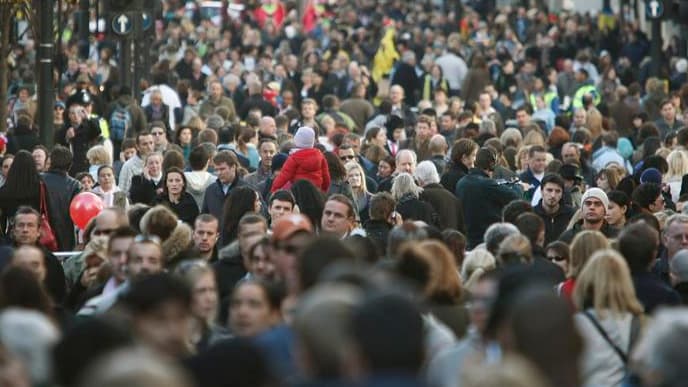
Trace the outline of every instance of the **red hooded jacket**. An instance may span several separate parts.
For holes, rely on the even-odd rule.
[[[300,179],[307,179],[324,192],[329,191],[330,181],[330,176],[327,162],[323,154],[317,148],[305,148],[297,151],[289,155],[283,167],[274,180],[270,192],[274,192],[285,187],[288,183],[292,183]]]

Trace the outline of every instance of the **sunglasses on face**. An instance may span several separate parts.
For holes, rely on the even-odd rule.
[[[351,155],[352,156],[342,156],[339,158],[343,161],[356,159],[355,158],[355,156]]]
[[[547,256],[547,259],[551,261],[559,262],[566,261],[566,257],[554,255],[552,256]]]

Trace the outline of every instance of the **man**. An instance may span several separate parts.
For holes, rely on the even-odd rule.
[[[581,129],[586,129],[587,125],[587,112],[584,107],[580,107],[574,110],[573,119],[569,131],[572,134]]]
[[[41,284],[45,283],[47,276],[47,270],[44,253],[41,249],[35,246],[28,245],[24,245],[16,248],[11,259],[11,265],[21,267],[33,273]]]
[[[444,173],[446,169],[447,165],[447,157],[448,145],[446,141],[445,137],[440,134],[434,134],[430,140],[429,145],[429,150],[431,155],[430,160],[434,165],[440,175]]]
[[[582,176],[586,184],[590,186],[593,186],[595,182],[594,181],[595,174],[592,168],[586,163],[581,160],[581,155],[580,151],[583,147],[579,144],[571,142],[566,142],[562,147],[562,160],[564,164],[573,164],[577,166],[580,170]]]
[[[126,277],[115,290],[93,298],[86,303],[79,311],[76,315],[85,316],[91,316],[100,315],[108,311],[117,301],[121,297],[129,291],[132,281],[137,281],[154,274],[160,273],[164,270],[165,262],[160,241],[157,237],[142,235],[138,235],[131,243],[127,252],[126,259],[126,265],[122,267]],[[118,260],[121,266],[122,254],[120,254]],[[126,244],[126,240],[122,242],[122,246]]]
[[[119,179],[119,188],[128,195],[130,190],[132,177],[143,173],[144,160],[148,155],[154,151],[154,140],[152,134],[147,131],[142,131],[137,135],[136,142],[137,154],[125,162],[120,172]]]
[[[221,106],[226,107],[229,111],[228,120],[233,123],[236,119],[236,112],[234,104],[232,100],[224,95],[224,91],[221,82],[217,80],[214,80],[208,86],[208,97],[201,105],[199,111],[201,118],[205,119],[212,114],[214,114],[216,108]]]
[[[416,155],[413,151],[408,149],[404,149],[397,152],[396,159],[396,172],[399,173],[405,172],[415,176],[415,172],[417,163],[417,159]]]
[[[231,294],[237,282],[241,280],[247,273],[246,269],[249,264],[249,259],[248,254],[251,247],[259,240],[267,234],[268,229],[266,219],[259,215],[250,213],[243,216],[240,220],[238,226],[237,240],[222,249],[218,252],[218,261],[213,264],[217,282],[220,300],[226,301]],[[223,308],[220,313],[220,321],[226,321],[226,310]]]
[[[662,101],[660,107],[661,118],[654,122],[659,130],[662,139],[666,137],[666,135],[681,128],[683,126],[683,122],[678,119],[676,109],[674,105],[670,99],[665,99],[667,100]]]
[[[327,200],[324,207],[321,220],[321,228],[323,232],[330,233],[339,238],[343,239],[349,236],[351,232],[355,227],[356,218],[355,216],[356,212],[355,207],[349,198],[341,194],[333,194]]]
[[[522,182],[529,185],[528,191],[526,192],[526,196],[529,200],[534,198],[544,176],[546,166],[546,152],[543,146],[537,145],[533,145],[528,152],[529,159],[528,160],[528,167],[526,171],[522,173],[519,177]]]
[[[386,192],[379,192],[371,197],[369,207],[369,219],[363,226],[366,233],[367,237],[373,241],[377,248],[378,256],[386,257],[388,236],[392,228],[396,224],[400,224],[404,221],[399,214],[395,212],[396,202],[390,193]]]
[[[539,202],[534,208],[534,212],[543,219],[545,226],[545,241],[544,245],[546,246],[551,242],[557,240],[565,230],[574,212],[573,208],[564,204],[562,200],[565,189],[565,182],[559,175],[553,174],[547,174],[542,180],[541,188],[542,196]]]
[[[246,183],[252,186],[257,187],[266,181],[272,174],[271,167],[273,158],[277,153],[278,148],[276,140],[270,137],[265,137],[259,141],[258,149],[261,160],[259,165],[255,172],[247,175],[244,179]],[[271,119],[274,125],[274,120],[270,117],[263,117]]]
[[[271,226],[273,225],[283,216],[293,213],[296,206],[295,199],[291,192],[286,190],[278,190],[271,195],[268,204],[268,212]]]
[[[416,57],[414,51],[410,50],[407,50],[401,53],[401,60],[397,61],[390,81],[391,84],[399,86],[403,88],[407,103],[412,106],[415,106],[418,100],[417,95],[418,85],[421,83],[416,68]]]
[[[616,238],[618,231],[607,223],[605,219],[606,212],[609,205],[609,200],[605,192],[598,188],[590,188],[582,195],[581,210],[582,220],[574,224],[572,228],[564,232],[558,239],[564,242],[570,244],[576,235],[583,230],[595,230],[600,232],[609,238]]]
[[[613,131],[609,131],[601,135],[602,147],[597,150],[593,153],[592,160],[593,160],[592,165],[593,169],[598,172],[607,167],[609,164],[614,163],[628,170],[629,173],[633,171],[626,165],[626,161],[617,150],[618,135]]]
[[[682,305],[688,305],[688,250],[681,250],[672,258],[670,265],[670,274],[671,284],[673,288],[681,297]]]
[[[496,128],[499,133],[503,132],[504,126],[503,120],[501,115],[493,106],[493,99],[491,93],[487,90],[480,93],[478,102],[476,115],[480,117],[481,120],[490,120],[494,122]]]
[[[315,133],[320,133],[320,126],[315,118],[318,108],[318,104],[314,99],[310,98],[306,98],[301,101],[301,116],[300,120],[296,119],[291,122],[288,130],[290,134],[295,134],[299,127],[307,126],[312,128],[317,132]]]
[[[579,68],[575,74],[577,84],[577,88],[572,98],[572,105],[573,110],[583,107],[587,109],[590,105],[597,105],[601,102],[601,97],[594,84],[594,82],[591,78],[588,71],[583,68]],[[587,100],[588,105],[585,104]]]
[[[25,246],[34,247],[41,251],[43,263],[45,267],[46,274],[43,282],[52,299],[56,304],[60,304],[63,300],[66,294],[65,281],[65,274],[61,264],[56,257],[40,244],[40,215],[37,211],[30,207],[20,205],[14,217],[14,226],[12,230],[12,247],[15,249]],[[11,253],[10,249],[2,253]],[[6,259],[0,259],[0,261],[6,261]]]
[[[194,230],[192,238],[195,250],[197,251],[197,257],[208,262],[212,262],[218,259],[215,248],[217,242],[219,238],[219,224],[217,218],[209,214],[199,214],[194,221]]]
[[[466,227],[469,248],[473,248],[482,242],[484,233],[490,225],[501,220],[502,207],[512,201],[521,198],[520,187],[499,184],[491,178],[497,163],[495,151],[488,147],[483,147],[477,153],[474,168],[470,169],[468,174],[457,183],[455,193],[459,200],[464,204],[464,223]]]
[[[164,153],[168,148],[169,142],[167,136],[166,128],[164,123],[160,121],[156,121],[151,123],[150,132],[153,137],[154,143],[154,150],[158,152]]]
[[[375,109],[371,103],[365,98],[366,94],[366,86],[362,83],[354,83],[351,93],[351,97],[345,100],[341,103],[340,110],[352,118],[356,125],[356,132],[360,134],[368,121],[372,118],[375,113]]]
[[[463,205],[454,194],[444,188],[440,183],[440,178],[434,164],[430,161],[425,160],[417,165],[415,176],[418,183],[423,189],[419,199],[427,202],[432,205],[439,218],[439,226],[440,230],[452,229],[465,232],[464,224]]]
[[[102,238],[106,238],[115,230],[121,227],[128,225],[128,219],[126,213],[122,210],[115,207],[103,209],[94,219],[95,224],[91,233],[91,239]],[[82,274],[84,263],[84,255],[80,254],[71,257],[63,263],[64,270],[68,285],[72,286],[73,284],[78,283]]]
[[[391,114],[399,117],[403,120],[405,127],[409,127],[415,124],[416,117],[414,113],[410,110],[409,106],[404,103],[405,94],[403,88],[399,85],[392,85],[389,91],[389,95],[392,105]]]
[[[681,250],[688,249],[688,215],[682,214],[675,214],[667,219],[662,238],[665,249],[656,262],[653,269],[654,273],[667,284],[670,284],[670,264],[672,260]]]
[[[270,116],[263,116],[260,120],[259,133],[259,137],[260,141],[267,139],[277,140],[277,129],[276,122],[274,118]]]
[[[270,257],[272,262],[275,266],[275,271],[276,275],[286,286],[287,291],[289,295],[296,296],[298,292],[297,258],[306,245],[311,241],[313,237],[314,229],[307,217],[302,214],[290,214],[284,216],[274,223],[272,227]]]
[[[230,151],[221,151],[217,153],[213,159],[215,173],[217,174],[217,180],[206,189],[201,212],[211,214],[220,221],[220,235],[223,235],[223,211],[225,200],[233,188],[247,185],[237,173],[238,161],[235,154]],[[221,236],[220,242],[220,246],[224,246],[228,241],[223,241]]]
[[[192,195],[199,209],[201,209],[203,202],[203,198],[208,187],[218,179],[207,171],[210,160],[210,154],[204,145],[198,145],[192,149],[189,155],[189,164],[191,168],[191,172],[184,172],[186,183],[186,191]]]
[[[664,305],[669,306],[681,304],[680,296],[673,289],[650,272],[650,268],[657,255],[659,244],[659,237],[657,231],[644,222],[640,221],[625,227],[619,236],[618,247],[619,251],[627,261],[632,277],[636,295],[638,299],[644,307],[644,312],[651,315],[657,307]]]
[[[515,111],[515,117],[517,122],[518,128],[522,133],[526,126],[531,123],[531,118],[532,110],[528,104],[524,104]]]
[[[429,142],[432,135],[430,126],[431,122],[429,117],[421,115],[416,122],[415,133],[415,137],[410,140],[408,144],[408,149],[413,150],[416,154],[419,160],[422,161],[429,159],[431,155],[429,149]]]
[[[70,206],[72,199],[81,191],[81,184],[76,180],[68,175],[72,162],[72,155],[69,149],[60,145],[56,145],[53,149],[50,156],[50,170],[46,172],[42,175],[46,190],[46,196],[50,219],[50,224],[56,237],[59,250],[64,251],[73,251],[75,242],[74,235],[74,227],[70,215]]]
[[[447,41],[447,48],[446,52],[435,60],[435,63],[442,68],[442,72],[447,80],[449,85],[449,92],[450,96],[458,96],[460,93],[461,86],[468,71],[468,68],[463,58],[459,56],[460,50],[460,36],[457,34],[451,34]]]
[[[48,151],[43,145],[36,145],[32,151],[32,156],[34,160],[37,169],[39,173],[45,172],[48,168],[49,164]]]
[[[246,120],[250,111],[257,110],[261,111],[261,116],[269,116],[273,117],[277,114],[277,110],[272,104],[265,100],[262,94],[263,90],[263,87],[260,81],[256,80],[252,80],[248,82],[248,90],[249,96],[240,107],[238,114],[242,120]]]
[[[450,111],[446,111],[440,116],[439,123],[439,134],[443,135],[446,139],[447,143],[452,144],[455,142],[457,134],[457,124],[456,117]]]

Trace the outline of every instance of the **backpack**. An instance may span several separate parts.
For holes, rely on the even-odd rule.
[[[116,105],[110,117],[109,123],[110,127],[110,136],[112,140],[119,141],[123,140],[127,131],[132,125],[132,117],[130,112],[127,106]]]

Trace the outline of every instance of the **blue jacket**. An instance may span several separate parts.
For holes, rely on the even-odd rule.
[[[223,191],[221,182],[217,180],[209,186],[207,188],[204,195],[201,213],[206,213],[211,214],[218,219],[220,228],[220,236],[223,236],[223,226],[224,228],[223,214],[224,204],[232,189],[247,185],[238,175],[228,189],[226,195]],[[221,246],[227,245],[221,239],[218,244]]]

